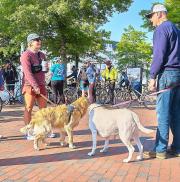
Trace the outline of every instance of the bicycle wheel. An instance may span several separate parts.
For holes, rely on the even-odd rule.
[[[132,107],[133,103],[133,101],[132,96],[130,92],[122,91],[121,95],[123,102],[127,102],[127,104],[125,104],[125,107],[129,108]]]
[[[0,94],[0,95],[3,105],[5,105],[9,104],[11,96],[8,90],[3,90],[5,91],[1,91]]]
[[[156,97],[154,96],[150,96],[143,94],[142,94],[140,99],[141,99],[142,104],[143,102],[144,107],[150,110],[154,110],[156,105]]]
[[[1,97],[0,100],[0,113],[2,111],[3,103]]]
[[[49,89],[47,89],[47,97],[50,101],[54,102],[53,98],[53,94],[51,90]]]
[[[65,101],[69,104],[75,101],[76,99],[77,101],[78,95],[75,89],[68,89],[70,90],[66,90],[65,94],[64,94],[67,101]]]
[[[110,103],[110,99],[111,99],[107,91],[105,90],[107,89],[99,89],[99,95],[96,96],[96,99],[97,103],[101,104],[105,104]]]
[[[123,94],[122,90],[118,89],[116,89],[115,91],[115,95],[114,99],[115,97],[114,101],[115,99],[115,104],[116,104],[120,103],[124,101]]]

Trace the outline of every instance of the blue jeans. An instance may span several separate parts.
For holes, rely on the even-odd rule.
[[[159,94],[157,98],[157,109],[156,107],[157,115],[158,125],[154,150],[156,152],[162,153],[160,152],[166,152],[168,146],[169,134],[170,127],[173,135],[173,141],[171,146],[176,152],[180,153],[180,86],[178,86],[174,88]],[[178,84],[180,84],[180,70],[167,70],[163,72],[163,73],[159,75],[158,80],[158,90],[160,90],[174,86]]]

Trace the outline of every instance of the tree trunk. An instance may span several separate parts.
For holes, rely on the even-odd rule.
[[[66,75],[67,77],[67,58],[65,44],[64,38],[62,37],[60,51],[60,55],[65,66]]]
[[[76,55],[75,60],[75,64],[76,68],[78,68],[80,60],[78,55]]]

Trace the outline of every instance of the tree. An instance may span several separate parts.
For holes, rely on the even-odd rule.
[[[128,8],[133,0],[62,0],[45,0],[27,0],[29,1],[21,0],[1,0],[0,5],[1,17],[0,27],[3,27],[0,31],[0,38],[8,40],[6,44],[0,47],[3,47],[3,52],[6,52],[8,50],[13,50],[13,52],[18,52],[21,42],[23,42],[28,34],[31,32],[37,32],[43,37],[44,43],[44,48],[53,55],[57,56],[61,55],[64,60],[67,61],[67,55],[78,57],[83,54],[87,52],[94,52],[94,53],[103,48],[103,44],[104,38],[108,35],[105,31],[100,29],[99,27],[108,21],[108,17],[112,15],[114,11],[121,12],[127,11]]]
[[[174,23],[180,28],[180,1],[178,0],[165,0],[165,5],[168,11],[168,19],[172,21]],[[155,30],[154,29],[151,24],[149,20],[144,16],[151,11],[147,10],[143,10],[139,13],[142,17],[144,22],[142,26],[144,28],[148,28],[149,31]],[[157,3],[153,3],[153,5],[152,6],[156,4],[160,4],[158,2]]]
[[[167,6],[168,12],[168,18],[173,22],[180,28],[180,1],[178,0],[165,0],[165,5]]]
[[[151,61],[152,52],[152,48],[151,44],[147,42],[147,40],[146,33],[141,31],[135,30],[131,25],[127,28],[123,30],[125,31],[123,34],[120,41],[117,46],[117,52],[118,68],[120,71],[128,67],[126,66],[131,66],[135,67],[140,66],[144,68],[148,68]]]

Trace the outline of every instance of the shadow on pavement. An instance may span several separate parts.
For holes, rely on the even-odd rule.
[[[19,110],[16,110],[12,111],[5,111],[1,112],[0,117],[1,120],[1,117],[13,117],[11,116],[16,117],[22,117],[23,115],[23,111]]]
[[[59,153],[51,154],[44,155],[30,156],[21,157],[4,159],[0,159],[0,166],[9,166],[27,164],[34,164],[41,163],[56,162],[60,161],[79,160],[88,159],[92,158],[88,156],[87,153],[90,152],[91,149],[83,149],[81,150],[71,151]],[[99,148],[97,148],[97,151],[96,156],[92,157],[95,158],[99,158],[104,157],[117,155],[127,153],[127,148],[124,146],[116,146],[114,147],[110,147],[107,153],[103,154],[99,152]],[[89,147],[93,144],[92,143],[91,141],[87,141],[83,142],[79,142],[75,143],[76,146],[80,148],[83,147]],[[111,143],[117,143],[121,142],[117,139],[118,140],[111,140],[110,144]],[[104,144],[104,141],[98,141],[98,147]],[[148,138],[149,140],[149,137],[144,137],[140,139],[142,139],[142,142]],[[135,147],[136,149],[137,152],[137,147]],[[53,143],[53,145],[55,144],[57,143]],[[54,147],[57,148],[57,147],[58,146]],[[51,145],[50,148],[52,145],[51,143]]]
[[[1,139],[0,140],[1,141],[5,141],[18,140],[25,140],[26,139],[24,135],[19,135],[21,136],[10,136],[4,137]]]

